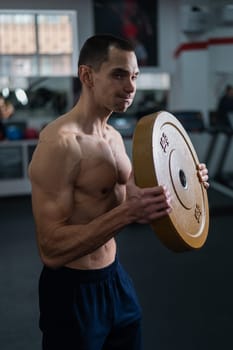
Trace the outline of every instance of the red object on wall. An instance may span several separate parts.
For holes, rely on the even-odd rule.
[[[191,42],[184,43],[178,46],[174,53],[174,57],[177,58],[181,53],[185,51],[198,50],[206,49],[210,46],[217,45],[229,45],[233,44],[233,37],[225,37],[221,38],[211,38],[205,41]]]

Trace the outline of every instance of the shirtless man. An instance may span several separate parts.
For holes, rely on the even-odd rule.
[[[1,95],[0,98],[0,119],[4,120],[9,118],[10,117],[11,117],[14,112],[14,108],[12,104],[4,99]]]
[[[86,350],[141,349],[141,335],[140,328],[141,312],[131,280],[123,269],[117,258],[115,237],[125,226],[134,222],[145,224],[169,214],[172,208],[170,195],[165,186],[143,189],[135,185],[130,161],[126,153],[121,135],[106,122],[113,111],[124,112],[132,103],[136,89],[136,82],[139,70],[133,47],[127,42],[109,35],[97,35],[88,39],[81,50],[78,65],[78,73],[83,88],[79,100],[72,110],[55,120],[42,130],[39,142],[30,165],[29,171],[32,187],[32,202],[40,254],[44,266],[40,279],[39,291],[40,309],[40,327],[43,333],[43,350],[68,350],[79,349]],[[202,164],[197,174],[208,188],[208,176],[206,166]]]
[[[14,108],[12,104],[8,101],[6,101],[0,94],[0,141],[4,139],[5,137],[5,127],[4,122],[1,122],[6,120],[12,116],[14,112]]]

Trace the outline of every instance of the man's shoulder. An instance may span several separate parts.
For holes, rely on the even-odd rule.
[[[65,116],[61,116],[48,124],[41,130],[39,137],[40,142],[48,142],[57,143],[62,145],[64,143],[71,142],[77,139],[77,135],[79,134],[78,128],[74,126],[74,123],[71,123],[68,119],[66,120]]]

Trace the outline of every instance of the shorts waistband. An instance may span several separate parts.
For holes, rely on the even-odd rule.
[[[76,280],[80,282],[93,282],[102,280],[106,279],[112,275],[116,270],[119,263],[118,258],[116,257],[113,263],[103,268],[97,269],[89,269],[85,270],[79,269],[75,269],[64,266],[57,270],[53,270],[55,274],[62,274],[62,276],[66,279],[75,281]],[[49,269],[46,266],[45,269]]]

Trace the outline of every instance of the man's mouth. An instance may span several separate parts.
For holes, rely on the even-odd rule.
[[[132,102],[132,97],[126,96],[124,96],[120,98],[125,102],[130,103]]]

